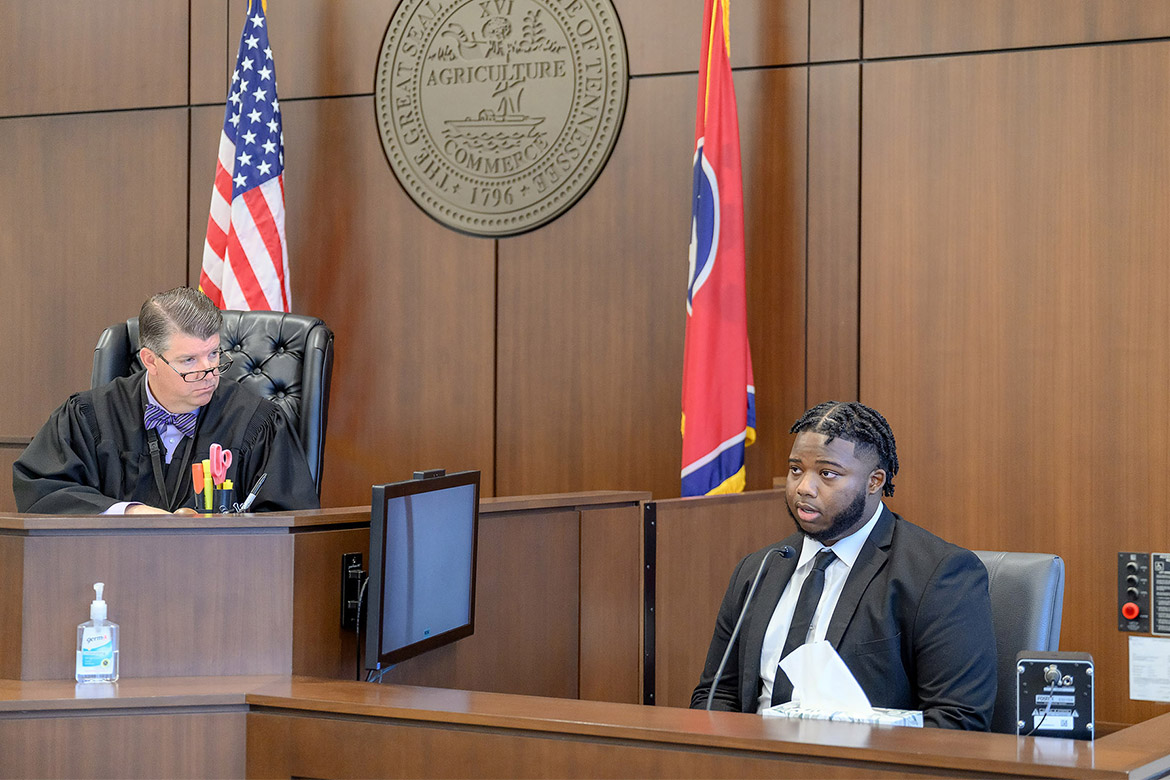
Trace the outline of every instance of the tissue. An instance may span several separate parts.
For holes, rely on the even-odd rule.
[[[849,669],[829,642],[822,640],[800,646],[779,663],[793,685],[792,701],[762,710],[764,716],[915,726],[922,727],[922,715],[921,711],[874,708]]]

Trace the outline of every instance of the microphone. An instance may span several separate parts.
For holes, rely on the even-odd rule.
[[[752,581],[744,602],[708,692],[706,707],[707,712],[711,710],[714,694],[728,660],[731,650],[735,643],[746,613],[769,560],[773,553],[777,553],[783,558],[789,558],[797,553],[791,545],[785,545],[781,547],[773,547],[766,552],[757,572]]]

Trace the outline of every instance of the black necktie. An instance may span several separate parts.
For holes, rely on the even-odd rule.
[[[831,549],[821,549],[814,560],[813,567],[804,580],[781,655],[781,660],[798,647],[804,644],[809,631],[824,588],[825,569],[837,558]],[[790,701],[793,692],[792,685],[784,671],[778,665],[774,683],[771,703],[774,705]]]

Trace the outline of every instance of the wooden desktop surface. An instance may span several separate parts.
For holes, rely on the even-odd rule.
[[[33,534],[82,530],[95,530],[104,532],[166,530],[171,532],[210,529],[266,529],[286,531],[324,526],[368,523],[370,519],[370,506],[356,506],[268,513],[186,515],[52,515],[48,514],[0,513],[0,533],[18,533]],[[585,491],[582,492],[509,497],[487,497],[480,500],[480,514],[559,508],[572,508],[628,504],[651,498],[648,492],[626,491]]]
[[[1092,742],[839,723],[769,719],[754,715],[408,687],[291,680],[267,685],[249,694],[249,775],[254,777],[346,774],[396,776],[582,776],[865,777],[885,775],[1055,777],[1155,777],[1170,770],[1170,714]],[[313,747],[360,736],[375,737],[369,752],[341,760]],[[439,760],[428,748],[445,748]]]
[[[359,506],[280,513],[272,513],[221,515],[216,514],[194,515],[63,515],[0,513],[0,532],[30,535],[85,530],[108,532],[121,531],[147,532],[152,530],[183,531],[196,531],[208,529],[266,529],[285,531],[296,528],[309,528],[318,526],[369,522],[370,510],[368,506]]]
[[[266,676],[124,680],[107,690],[60,681],[0,681],[0,777],[161,775],[279,777],[672,777],[958,777],[1153,778],[1170,772],[1170,714],[1090,742],[854,724],[766,719],[753,715],[393,685]]]
[[[282,678],[266,676],[238,677],[147,678],[125,679],[113,684],[76,685],[72,680],[0,680],[0,778],[60,778],[83,777],[154,778],[166,777],[239,778],[246,772],[246,691]]]

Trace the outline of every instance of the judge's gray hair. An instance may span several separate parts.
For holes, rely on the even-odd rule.
[[[143,304],[139,316],[139,333],[140,345],[159,355],[168,348],[172,336],[178,332],[204,341],[221,332],[223,315],[205,294],[195,288],[179,287],[174,289],[154,295]]]

